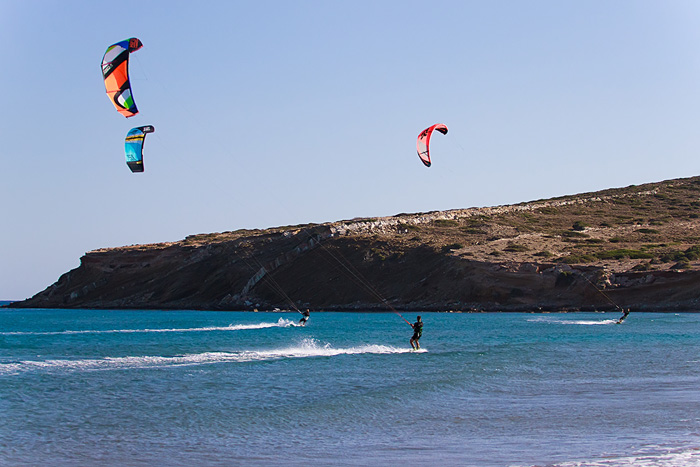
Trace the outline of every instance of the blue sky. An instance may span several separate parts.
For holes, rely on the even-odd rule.
[[[37,293],[79,264],[80,255],[95,248],[178,240],[192,234],[478,206],[492,206],[700,174],[700,3],[693,1],[404,1],[238,1],[204,2],[142,1],[131,7],[113,2],[0,0],[0,39],[4,45],[0,85],[3,107],[0,124],[3,143],[0,218],[0,299],[22,299]],[[141,113],[128,120],[116,112],[105,94],[99,65],[107,45],[131,37],[139,37],[145,46],[133,54],[130,66],[134,96]],[[129,128],[151,124],[157,131],[146,139],[144,174],[131,174],[124,161],[123,142]],[[433,167],[425,169],[415,153],[415,140],[420,130],[441,121],[451,132],[433,137]]]

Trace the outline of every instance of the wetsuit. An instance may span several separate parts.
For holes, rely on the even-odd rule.
[[[422,334],[423,323],[422,321],[418,321],[412,325],[414,332],[412,339],[412,340],[417,341],[421,338]]]

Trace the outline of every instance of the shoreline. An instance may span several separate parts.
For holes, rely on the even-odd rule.
[[[368,307],[340,308],[326,308],[320,309],[308,308],[311,313],[364,313],[368,314],[389,313],[443,313],[466,314],[507,314],[511,313],[544,314],[565,314],[588,313],[605,314],[609,313],[618,314],[622,312],[618,309],[588,309],[584,308],[548,309],[533,310],[529,308],[507,309],[470,309],[466,310],[437,308],[416,308],[402,309],[396,308],[396,311],[385,309],[372,309]],[[239,313],[300,313],[296,310],[274,309],[226,309],[192,308],[133,307],[39,307],[15,306],[7,305],[0,305],[0,309],[25,310],[89,311],[133,311],[196,312]],[[646,307],[642,309],[631,308],[631,313],[700,313],[700,309],[680,307],[675,308],[665,307]]]

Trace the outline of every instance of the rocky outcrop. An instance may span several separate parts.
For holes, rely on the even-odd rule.
[[[79,267],[61,276],[57,282],[28,300],[11,304],[15,307],[137,309],[197,309],[230,310],[286,308],[337,310],[485,310],[516,311],[557,310],[609,310],[623,307],[638,310],[697,310],[700,297],[700,273],[692,255],[700,239],[700,217],[691,210],[700,198],[700,179],[694,178],[509,206],[463,209],[270,229],[195,235],[178,242],[95,250],[84,255]]]

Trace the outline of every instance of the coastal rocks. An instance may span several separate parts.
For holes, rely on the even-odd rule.
[[[16,307],[211,309],[218,310],[269,309],[294,306],[328,310],[387,310],[387,302],[395,309],[513,311],[593,309],[614,309],[613,303],[636,309],[695,309],[700,301],[699,249],[700,221],[693,209],[700,193],[700,179],[690,179],[673,184],[672,196],[687,190],[689,199],[679,201],[661,192],[661,184],[645,188],[631,188],[507,206],[439,211],[276,228],[192,235],[179,242],[130,246],[86,252],[79,267],[61,276],[57,282],[28,300],[11,304]],[[653,217],[638,218],[655,205]],[[670,270],[673,263],[682,264],[683,270]],[[596,225],[585,227],[581,217]]]
[[[641,286],[651,284],[656,280],[655,274],[643,274],[635,275],[627,274],[623,275],[622,274],[618,275],[614,275],[610,278],[613,285],[621,287],[628,287]]]
[[[12,305],[21,307],[162,308],[223,309],[233,310],[289,306],[280,292],[309,308],[331,310],[381,310],[387,308],[374,292],[379,291],[396,309],[521,311],[537,309],[612,309],[611,303],[591,285],[603,274],[597,268],[580,270],[565,264],[506,264],[478,262],[438,253],[429,248],[417,248],[402,252],[401,259],[365,260],[365,253],[375,246],[369,240],[353,241],[328,236],[323,249],[318,249],[318,240],[303,242],[290,249],[288,245],[278,251],[278,256],[266,249],[268,261],[257,272],[238,259],[235,249],[224,247],[218,255],[210,255],[187,247],[174,254],[160,249],[161,257],[151,257],[147,267],[131,268],[135,253],[116,250],[93,255],[78,268],[65,275],[55,284],[28,300]],[[660,303],[662,307],[668,307],[669,288],[676,288],[672,275],[665,274],[662,281],[658,273],[612,274],[606,293],[611,299],[625,307]],[[696,292],[678,295],[673,309],[695,306],[700,296]],[[344,258],[355,273],[349,275],[331,261],[333,257]],[[700,284],[700,274],[689,272],[674,276],[684,278],[686,284]],[[264,279],[273,272],[275,287]],[[657,287],[664,280],[666,287]]]

